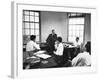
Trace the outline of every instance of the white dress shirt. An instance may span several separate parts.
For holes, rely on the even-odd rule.
[[[74,46],[80,48],[81,44],[81,42],[80,41],[76,42],[75,40],[74,45]]]
[[[84,53],[79,53],[72,61],[72,66],[90,66],[91,64],[91,55],[87,52],[82,52]]]
[[[41,49],[40,48],[38,44],[35,44],[37,43],[31,40],[27,43],[26,47],[26,51],[33,51],[37,49]]]
[[[64,47],[62,43],[59,43],[57,47],[57,48],[56,52],[53,53],[60,56],[64,55],[63,54]]]

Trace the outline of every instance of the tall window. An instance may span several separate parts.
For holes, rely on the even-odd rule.
[[[40,28],[40,21],[39,16],[40,18],[40,13],[37,11],[27,10],[23,10],[23,35],[27,35],[28,36],[32,35],[36,35],[36,41],[39,42],[40,40],[40,30],[39,32]]]
[[[69,13],[68,18],[69,16],[69,21],[68,26],[69,24],[68,31],[69,31],[68,36],[68,41],[70,42],[74,42],[76,37],[79,37],[80,41],[83,42],[84,32],[84,15],[79,13]]]

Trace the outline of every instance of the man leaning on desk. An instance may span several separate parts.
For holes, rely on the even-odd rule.
[[[28,42],[26,46],[26,50],[29,54],[31,56],[34,54],[32,53],[39,51],[40,49],[39,45],[35,42],[36,36],[35,35],[31,35],[30,37],[30,41]]]
[[[55,43],[55,49],[57,50],[53,52],[57,63],[60,64],[61,64],[63,57],[63,53],[64,47],[62,42],[62,38],[60,37],[58,37]]]
[[[82,44],[79,39],[79,37],[76,37],[76,41],[74,43],[75,48],[76,46],[75,51],[75,56],[73,57],[77,56],[78,53],[80,53],[81,45]]]

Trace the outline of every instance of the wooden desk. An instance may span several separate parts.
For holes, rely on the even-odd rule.
[[[30,59],[27,59],[25,63],[24,64],[24,69],[25,67],[25,66],[29,65],[30,67],[30,69],[43,68],[51,68],[57,66],[57,64],[54,58],[55,57],[50,56],[52,57],[49,57],[45,59],[44,58],[40,58],[40,62],[38,58],[38,62],[34,63],[34,60]],[[32,61],[33,61],[33,62],[32,63]]]
[[[73,59],[75,55],[75,51],[76,47],[65,47],[64,50],[63,55],[64,61],[67,60],[72,60]]]
[[[53,57],[49,58],[45,60],[42,59],[41,63],[40,64],[40,68],[50,68],[58,66],[57,65],[57,64]],[[43,61],[47,61],[47,63],[43,63]]]

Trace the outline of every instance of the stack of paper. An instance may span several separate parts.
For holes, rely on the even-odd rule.
[[[47,54],[38,54],[35,56],[45,59],[52,57],[51,56]]]
[[[41,54],[45,53],[47,51],[41,51],[43,50],[39,51],[35,53],[34,54],[34,55]]]

